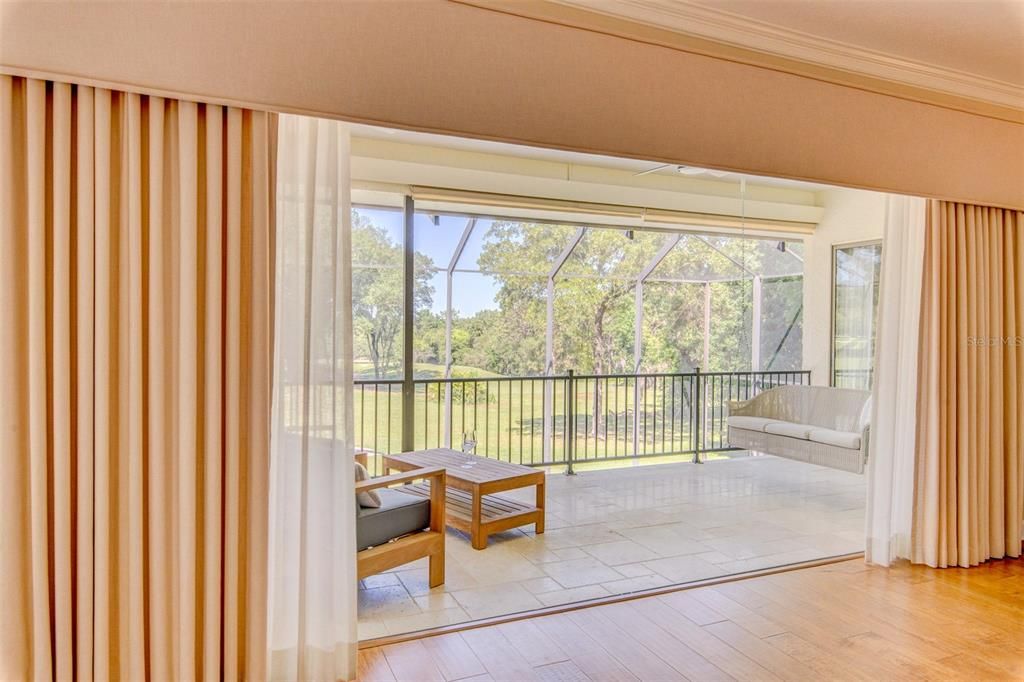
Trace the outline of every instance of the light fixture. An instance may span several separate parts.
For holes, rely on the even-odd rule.
[[[662,164],[640,172],[634,173],[634,177],[638,177],[664,170],[674,167],[675,171],[680,174],[691,176],[706,174],[719,178],[727,176],[729,172],[702,168],[700,167],[672,164]]]
[[[724,177],[729,174],[727,172],[690,166],[685,166],[679,165],[676,170],[681,174],[692,176],[706,174],[716,177]]]

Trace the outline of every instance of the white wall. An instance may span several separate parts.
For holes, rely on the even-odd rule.
[[[826,210],[814,234],[805,238],[803,334],[803,367],[812,371],[812,383],[816,385],[828,385],[829,377],[831,312],[832,246],[881,239],[883,235],[886,195],[882,193],[838,188],[819,192],[819,202]]]

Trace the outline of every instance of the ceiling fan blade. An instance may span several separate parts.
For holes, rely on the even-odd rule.
[[[673,166],[676,164],[663,164],[647,170],[635,173],[634,173],[633,177],[638,177],[653,173]]]

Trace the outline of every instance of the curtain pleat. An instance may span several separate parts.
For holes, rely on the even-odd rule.
[[[913,545],[913,561],[934,566],[973,566],[991,558],[1020,557],[1024,514],[1024,364],[1024,218],[1023,212],[938,201],[929,203],[922,302]]]
[[[264,113],[0,75],[0,377],[0,538],[0,679],[265,679],[266,671],[267,521],[272,358],[275,117]]]

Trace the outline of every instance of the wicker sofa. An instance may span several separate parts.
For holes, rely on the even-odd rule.
[[[862,474],[868,455],[870,424],[870,393],[866,391],[810,386],[784,386],[764,391],[748,401],[732,401],[728,403],[728,438],[730,446],[765,453]]]

